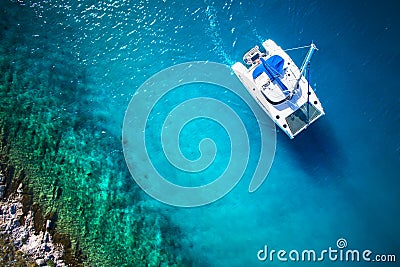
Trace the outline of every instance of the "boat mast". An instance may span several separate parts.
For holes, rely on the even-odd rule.
[[[307,87],[308,85],[307,92],[307,127],[310,123],[310,116],[309,112],[310,100],[309,102],[310,94],[310,83],[309,85],[310,81],[310,60],[307,65]]]
[[[312,57],[315,50],[318,50],[315,44],[313,43],[311,43],[310,48],[306,56],[300,69],[300,74],[299,79],[301,79],[301,77],[304,73],[306,70],[307,65],[310,64],[311,58]]]
[[[297,82],[299,82],[302,76],[306,74],[307,74],[307,87],[308,85],[307,92],[307,124],[308,126],[310,122],[309,117],[310,119],[309,109],[310,101],[309,103],[310,93],[310,83],[309,85],[310,79],[310,64],[311,58],[316,49],[317,50],[318,50],[315,44],[313,43],[311,43],[310,48],[306,56],[300,69],[300,75]]]

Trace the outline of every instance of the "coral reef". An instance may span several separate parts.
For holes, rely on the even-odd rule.
[[[74,265],[117,266],[180,266],[188,264],[180,251],[179,232],[152,201],[145,198],[129,176],[123,157],[119,138],[103,132],[101,124],[110,119],[103,115],[96,115],[89,106],[94,106],[93,99],[99,94],[87,78],[85,65],[79,62],[69,48],[50,44],[59,44],[60,40],[52,40],[50,35],[43,38],[32,39],[32,32],[41,31],[40,27],[30,23],[36,20],[21,7],[8,3],[9,7],[1,11],[0,30],[0,164],[6,177],[10,177],[6,187],[0,186],[3,197],[11,198],[22,211],[26,206],[23,228],[13,228],[20,235],[35,230],[32,240],[43,245],[43,234],[49,233],[55,244],[62,244],[66,255],[64,260]],[[40,247],[27,245],[19,239],[17,246],[29,255],[39,253]],[[21,183],[32,198],[14,195]],[[2,208],[5,212],[10,209],[8,202],[2,202]],[[51,259],[45,251],[41,259]],[[50,228],[45,226],[50,218]],[[29,29],[21,29],[21,24]]]

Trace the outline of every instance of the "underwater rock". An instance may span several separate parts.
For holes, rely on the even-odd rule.
[[[37,265],[42,266],[46,265],[46,261],[43,259],[37,259],[36,262]]]
[[[10,207],[10,214],[13,215],[16,213],[16,205],[14,204],[13,203]]]
[[[51,227],[51,220],[47,220],[46,223],[46,229],[50,229]]]
[[[5,236],[16,249],[26,255],[39,266],[44,266],[51,262],[53,266],[66,266],[63,260],[64,252],[64,248],[61,244],[57,244],[53,242],[51,234],[47,230],[36,233],[34,219],[36,214],[29,208],[27,212],[23,212],[23,206],[22,202],[23,198],[23,194],[17,193],[12,193],[7,199],[0,201],[0,233],[3,239]],[[46,227],[51,224],[51,220],[46,220]],[[42,229],[46,229],[43,226]]]
[[[2,199],[4,195],[5,191],[5,185],[0,185],[0,199]]]
[[[23,192],[22,187],[23,189],[23,185],[21,182],[17,189],[17,193],[22,193]]]
[[[6,178],[2,172],[0,170],[0,199],[2,199],[4,197],[6,189],[6,184],[5,186],[6,181]]]

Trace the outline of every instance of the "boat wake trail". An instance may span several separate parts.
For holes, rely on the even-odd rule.
[[[222,57],[224,59],[224,63],[229,64],[227,65],[232,65],[234,62],[228,55],[224,49],[223,46],[223,40],[220,34],[220,30],[219,23],[217,17],[217,12],[214,6],[208,1],[204,1],[207,6],[205,13],[206,13],[207,19],[209,22],[209,26],[206,31],[209,36],[210,36],[212,41],[214,45],[214,49],[218,55]]]

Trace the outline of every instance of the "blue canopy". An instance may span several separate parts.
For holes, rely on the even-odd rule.
[[[278,55],[273,55],[275,56],[272,56],[266,60],[262,58],[260,59],[263,64],[262,64],[255,68],[253,72],[253,79],[257,78],[261,73],[265,72],[269,77],[272,81],[273,80],[278,76],[283,73],[283,71],[284,59]]]
[[[253,79],[255,79],[263,73],[263,72],[267,74],[271,81],[271,82],[276,81],[279,86],[284,93],[286,95],[290,94],[288,89],[282,82],[279,76],[284,73],[283,72],[284,59],[278,55],[274,55],[272,56],[266,60],[262,58],[260,58],[262,64],[261,64],[254,69],[253,74]]]

